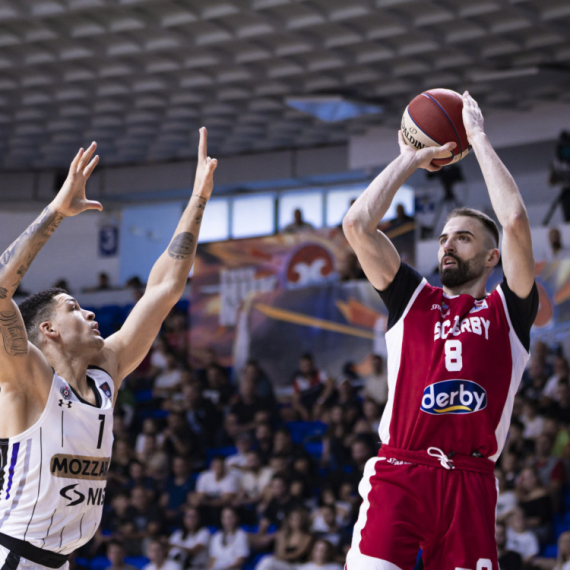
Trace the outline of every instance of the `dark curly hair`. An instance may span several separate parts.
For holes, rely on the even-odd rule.
[[[53,298],[60,294],[68,294],[64,288],[54,287],[29,296],[19,304],[19,309],[24,321],[29,341],[38,347],[40,337],[39,328],[40,324],[51,318],[54,307]]]

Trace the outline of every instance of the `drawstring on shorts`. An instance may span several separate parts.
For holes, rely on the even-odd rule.
[[[451,470],[455,468],[451,459],[455,453],[453,452],[446,456],[444,452],[440,449],[436,447],[430,447],[427,451],[430,456],[437,458],[442,466],[446,469]]]

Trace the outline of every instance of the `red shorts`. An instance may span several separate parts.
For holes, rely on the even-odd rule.
[[[423,550],[423,562],[426,570],[498,570],[497,551],[495,540],[495,513],[497,498],[496,481],[493,474],[495,464],[487,459],[463,456],[451,458],[454,469],[446,469],[439,460],[425,452],[407,452],[383,445],[377,457],[368,460],[359,488],[363,501],[354,530],[351,548],[347,556],[345,570],[410,570],[414,568],[419,548]]]

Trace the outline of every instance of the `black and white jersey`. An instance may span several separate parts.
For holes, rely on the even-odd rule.
[[[88,368],[87,379],[97,398],[97,407],[89,404],[76,394],[68,383],[55,372],[47,403],[39,420],[25,432],[9,439],[0,439],[0,533],[27,542],[36,547],[65,555],[69,554],[89,541],[99,526],[105,497],[106,477],[110,463],[113,441],[113,407],[114,385],[111,376],[101,369]]]

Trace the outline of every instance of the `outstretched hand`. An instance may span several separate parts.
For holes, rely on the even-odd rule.
[[[468,91],[465,91],[462,96],[463,100],[463,104],[462,117],[465,129],[469,142],[476,134],[480,134],[484,132],[484,119],[478,104],[471,96]]]
[[[214,182],[213,181],[213,176],[218,164],[217,159],[213,159],[207,155],[207,129],[203,126],[200,130],[200,138],[198,150],[198,160],[193,191],[193,195],[208,200],[212,194]]]
[[[418,168],[423,168],[431,172],[439,171],[443,167],[433,165],[432,160],[437,159],[448,158],[452,150],[457,146],[455,142],[449,142],[439,147],[425,147],[418,150],[406,143],[401,129],[398,133],[398,141],[401,155],[409,155],[413,154],[418,163]]]
[[[97,201],[87,200],[86,195],[85,186],[88,179],[99,161],[99,155],[93,156],[97,146],[94,141],[86,151],[82,148],[78,152],[71,164],[67,178],[52,203],[56,210],[62,214],[69,217],[77,215],[86,210],[92,209],[103,210],[101,203]]]

